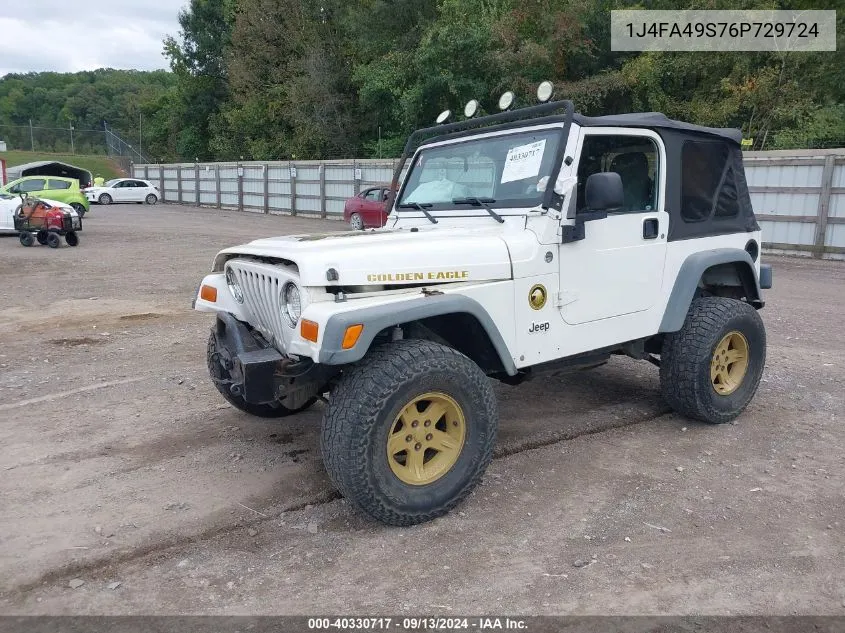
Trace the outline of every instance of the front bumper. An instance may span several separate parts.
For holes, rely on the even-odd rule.
[[[308,358],[296,360],[283,355],[230,313],[218,312],[213,332],[214,348],[210,353],[208,364],[212,379],[220,389],[224,389],[250,403],[261,404],[282,401],[288,398],[299,399],[303,390],[313,395],[337,370],[333,367],[315,364]]]
[[[284,358],[277,350],[268,345],[262,345],[247,327],[228,313],[218,313],[213,333],[215,340],[214,350],[209,359],[209,368],[212,378],[218,386],[227,388],[233,395],[241,397],[248,402],[259,404],[271,402],[278,400],[275,381],[275,374],[280,367]]]

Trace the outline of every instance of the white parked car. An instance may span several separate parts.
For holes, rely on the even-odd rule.
[[[20,196],[6,194],[0,193],[0,234],[17,234],[18,232],[14,227],[14,214],[21,204],[21,200]],[[39,198],[44,202],[54,207],[70,213],[73,220],[74,229],[81,230],[81,223],[80,216],[74,208],[67,204],[57,201]]]
[[[131,202],[138,203],[156,204],[160,197],[158,189],[149,181],[131,178],[120,178],[107,181],[104,185],[85,188],[84,193],[89,201],[104,205],[115,203],[127,203]]]

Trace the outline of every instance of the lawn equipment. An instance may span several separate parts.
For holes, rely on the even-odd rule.
[[[77,232],[81,230],[81,219],[70,211],[52,205],[38,198],[27,196],[22,196],[22,202],[14,214],[14,227],[19,233],[19,239],[21,244],[26,247],[32,246],[36,240],[42,245],[47,245],[53,248],[58,248],[61,243],[60,236],[64,236],[68,245],[74,247],[79,244],[79,237]]]

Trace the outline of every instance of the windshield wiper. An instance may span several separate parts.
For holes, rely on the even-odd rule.
[[[495,203],[495,199],[487,197],[465,197],[463,198],[453,198],[452,203],[457,205],[466,204],[477,206],[483,206],[496,221],[500,223],[504,223],[504,219],[487,203]]]
[[[432,223],[438,223],[438,220],[427,211],[427,208],[434,206],[430,203],[424,203],[408,202],[401,204],[397,205],[398,209],[409,208],[421,211]]]

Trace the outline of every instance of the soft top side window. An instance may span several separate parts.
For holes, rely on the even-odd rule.
[[[617,211],[622,212],[642,212],[657,209],[657,186],[660,167],[658,149],[652,138],[642,136],[628,135],[588,134],[583,141],[577,176],[578,182],[576,212],[586,211],[585,188],[587,178],[592,174],[606,172],[618,172],[622,180],[624,196],[624,205]]]
[[[738,195],[735,176],[729,162],[730,150],[726,142],[718,141],[708,141],[686,140],[683,145],[681,155],[681,216],[685,222],[700,222],[710,219],[715,213],[716,217],[735,217],[739,211]]]

